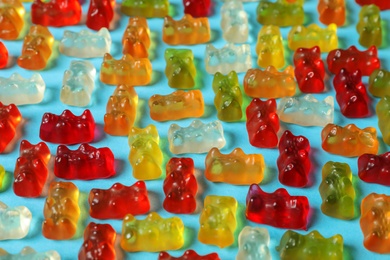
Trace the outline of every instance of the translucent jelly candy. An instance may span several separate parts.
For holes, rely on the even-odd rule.
[[[251,221],[262,224],[264,224],[280,228],[297,229],[307,229],[307,225],[309,209],[309,202],[306,196],[291,196],[285,189],[281,188],[272,193],[266,193],[256,184],[252,184],[249,189],[246,199],[246,218]]]
[[[0,41],[0,69],[2,69],[6,67],[8,63],[8,57],[9,59],[8,51],[4,44]]]
[[[354,208],[355,191],[352,182],[352,173],[350,168],[348,164],[329,161],[323,166],[322,171],[322,181],[319,187],[319,191],[322,199],[321,210],[324,214],[333,217],[341,219],[352,219],[355,213]]]
[[[306,27],[301,25],[292,27],[288,35],[288,45],[290,49],[295,50],[299,48],[311,48],[317,46],[321,49],[322,52],[328,52],[332,50],[337,49],[338,45],[337,26],[334,24],[330,24],[328,27],[324,28],[319,27],[317,24],[312,24]]]
[[[385,10],[390,9],[390,2],[389,2],[385,0],[354,0],[360,5],[367,5],[374,4],[378,6],[381,10]]]
[[[0,240],[17,239],[21,239],[28,235],[32,218],[32,214],[28,208],[24,206],[19,206],[11,208],[7,206],[7,205],[0,201]]]
[[[114,16],[114,12],[113,7],[114,9],[115,2],[110,0],[91,0],[89,6],[87,14],[86,25],[89,28],[93,30],[99,30],[102,28],[109,28],[109,26]]]
[[[226,247],[234,243],[234,233],[237,225],[236,216],[237,206],[237,202],[235,198],[229,196],[225,196],[207,195],[204,201],[204,207],[200,215],[199,221],[200,225],[198,236],[198,240],[202,243],[207,244],[216,245],[222,248]]]
[[[49,193],[45,203],[43,214],[45,219],[42,224],[42,232],[43,236],[49,239],[60,240],[64,240],[72,238],[75,235],[77,227],[77,222],[80,215],[80,209],[78,204],[79,194],[78,188],[72,182],[51,182],[49,189]]]
[[[33,248],[29,247],[24,247],[19,254],[10,254],[6,251],[1,248],[0,249],[0,257],[1,259],[12,260],[16,260],[33,259],[33,260],[37,259],[56,260],[61,260],[61,258],[58,252],[53,250],[48,251],[44,252],[36,252]]]
[[[1,164],[0,166],[0,190],[1,190],[3,185],[4,179],[6,173],[4,168]]]
[[[17,159],[14,172],[14,181],[13,188],[16,195],[24,197],[37,197],[41,195],[42,191],[47,179],[49,170],[48,169],[48,164],[51,156],[50,151],[48,147],[45,143],[41,142],[35,145],[33,145],[27,141],[23,140],[20,145],[20,157]]]
[[[123,54],[129,54],[135,58],[148,58],[148,50],[150,46],[151,42],[149,33],[149,29],[147,21],[144,17],[130,17],[128,23],[128,24],[125,30],[122,38]]]
[[[239,0],[229,0],[224,3],[221,8],[221,23],[222,35],[224,39],[228,42],[237,43],[244,43],[247,41],[249,33],[248,19],[248,15],[245,11],[242,4]]]
[[[319,19],[321,23],[328,25],[332,23],[336,24],[338,26],[343,26],[345,22],[346,18],[346,7],[345,0],[320,0],[318,4],[318,8],[317,8],[319,15]]]
[[[192,50],[188,49],[173,49],[169,48],[165,50],[165,55],[164,55],[166,63],[165,74],[168,79],[168,84],[170,87],[182,89],[189,89],[195,87],[196,68],[194,62],[194,56]]]
[[[386,95],[390,96],[390,71],[388,71],[384,69],[378,69],[374,71],[373,72],[369,78],[369,85],[368,89],[371,94],[377,97],[382,97]]]
[[[271,260],[272,258],[269,250],[270,236],[268,230],[264,228],[256,227],[245,226],[242,230],[239,235],[238,242],[239,246],[238,253],[235,260],[256,260],[254,259]]]
[[[90,207],[89,213],[91,217],[98,219],[123,219],[127,214],[138,215],[147,213],[150,209],[150,204],[145,183],[143,181],[139,181],[130,186],[126,186],[119,183],[115,183],[108,190],[94,188],[90,191],[88,200]]]
[[[24,19],[25,9],[22,3],[18,0],[0,0],[0,18],[1,22],[0,27],[0,39],[9,40],[16,40],[19,36],[23,28],[24,24]]]
[[[366,5],[361,8],[359,15],[359,19],[356,28],[359,35],[359,43],[363,46],[367,48],[373,46],[380,47],[382,44],[382,31],[380,11],[379,7],[373,4],[369,5]]]
[[[264,159],[261,154],[245,154],[241,148],[236,148],[229,154],[221,154],[218,148],[213,147],[208,153],[205,160],[205,176],[209,181],[216,182],[224,182],[239,185],[249,185],[253,183],[259,183],[263,180],[265,167]]]
[[[176,120],[185,118],[196,117],[201,117],[204,113],[204,102],[202,92],[199,90],[191,90],[187,92],[180,90],[167,95],[160,95],[156,94],[152,96],[149,100],[148,105],[149,103],[150,116],[153,120],[158,121]]]
[[[183,0],[184,12],[185,14],[189,14],[193,16],[194,17],[206,17],[210,15],[211,11],[211,0]]]
[[[66,26],[75,25],[79,23],[81,19],[81,6],[78,0],[50,0],[50,2],[45,2],[41,0],[35,0],[31,6],[31,17],[32,23],[37,24],[44,26],[52,26],[59,27]]]
[[[303,4],[297,1],[295,2],[283,0],[277,0],[274,2],[264,1],[260,1],[257,10],[257,20],[260,24],[265,25],[287,26],[291,26],[303,24],[304,20],[304,15]]]
[[[377,104],[376,109],[376,113],[378,117],[378,125],[380,130],[382,134],[383,141],[387,144],[390,144],[390,125],[389,121],[390,117],[390,96],[383,96]]]
[[[161,252],[159,255],[158,260],[220,260],[220,259],[217,253],[212,253],[205,255],[200,255],[193,250],[186,250],[182,256],[176,257],[170,255],[169,253],[165,252]]]
[[[358,157],[358,175],[360,179],[366,182],[371,183],[376,183],[384,185],[390,186],[390,151],[380,155],[370,154],[366,153]]]
[[[256,53],[258,54],[258,58],[257,62],[260,67],[267,67],[272,66],[278,69],[282,68],[285,64],[284,53],[284,49],[282,36],[279,27],[272,25],[266,25],[261,28],[258,34],[257,42],[256,47]]]
[[[4,151],[10,142],[12,141],[16,134],[16,128],[20,123],[22,120],[22,116],[18,108],[13,104],[7,105],[3,105],[0,101],[0,137],[1,135],[0,142],[0,153],[4,152]]]
[[[181,219],[177,217],[173,217],[164,219],[156,212],[152,212],[143,220],[137,220],[133,215],[129,214],[124,218],[122,228],[122,234],[120,244],[125,251],[132,252],[140,251],[155,252],[169,250],[176,250],[181,248],[184,244],[184,225]]]
[[[157,17],[164,17],[168,15],[169,4],[169,0],[151,0],[147,1],[141,0],[124,0],[122,3],[121,8],[121,12],[129,16],[138,16],[150,18]]]

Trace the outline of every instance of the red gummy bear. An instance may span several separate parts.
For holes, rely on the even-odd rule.
[[[97,224],[92,222],[89,223],[84,232],[84,242],[79,252],[78,259],[83,260],[91,260],[98,259],[107,260],[116,259],[115,245],[116,233],[112,226],[108,224]]]
[[[211,11],[211,1],[209,0],[183,0],[184,9],[184,13],[187,14],[189,14],[194,17],[206,17],[210,15]]]
[[[8,62],[8,51],[5,46],[1,41],[0,44],[0,69],[5,68]]]
[[[360,118],[368,116],[369,112],[368,103],[368,95],[365,87],[361,80],[362,76],[360,70],[356,70],[352,72],[350,72],[345,69],[341,69],[340,73],[337,73],[333,80],[334,87],[336,92],[336,99],[340,107],[340,110],[343,115],[349,118]]]
[[[62,145],[58,146],[54,166],[54,174],[60,178],[72,180],[76,179],[83,180],[90,180],[104,178],[108,178],[115,175],[114,156],[111,150],[107,147],[101,148],[96,148],[88,144],[84,143],[78,149],[73,151]]]
[[[41,142],[36,145],[33,145],[27,141],[23,140],[20,146],[20,157],[17,159],[14,172],[14,178],[15,176],[13,187],[14,191],[17,196],[26,197],[37,197],[41,195],[44,186],[48,176],[48,170],[47,165],[51,157],[49,147],[43,142]]]
[[[361,155],[358,159],[358,174],[359,178],[366,182],[371,183],[375,183],[390,186],[390,151],[380,155],[370,154],[365,154]]]
[[[54,143],[67,144],[87,143],[92,141],[94,137],[95,126],[95,122],[91,112],[87,109],[79,116],[75,116],[72,112],[68,110],[64,110],[60,116],[50,113],[45,113],[43,116],[40,128],[40,138],[45,141]]]
[[[112,187],[107,190],[101,189],[91,189],[88,200],[90,205],[90,216],[97,219],[123,219],[128,214],[136,215],[145,214],[150,210],[150,204],[146,187],[144,181],[139,181],[131,186],[125,186],[119,183],[115,183]]]
[[[321,52],[319,47],[317,46],[311,48],[300,48],[295,51],[293,61],[294,59],[295,70],[294,70],[297,81],[301,92],[306,93],[318,93],[324,91],[324,80],[325,72],[324,63],[321,58]]]
[[[75,25],[79,23],[81,19],[81,6],[78,0],[50,0],[50,2],[44,2],[41,0],[35,0],[31,6],[31,18],[33,24],[38,24],[44,26],[50,26],[59,27],[66,26]]]
[[[363,76],[370,76],[373,71],[380,68],[380,61],[378,57],[378,52],[376,47],[372,46],[365,51],[359,51],[354,45],[345,50],[341,49],[332,50],[328,55],[327,58],[328,69],[334,74],[337,74],[340,70],[344,68],[350,71],[355,71],[359,69]]]
[[[91,0],[90,3],[87,15],[86,24],[87,27],[93,30],[99,30],[104,27],[108,29],[109,25],[112,20],[114,16],[113,5],[114,4],[116,3],[110,0]]]
[[[163,184],[163,189],[166,196],[163,203],[163,206],[165,210],[171,213],[180,214],[188,214],[194,212],[196,208],[196,198],[197,188],[198,188],[196,179],[194,175],[194,161],[190,158],[171,158],[166,166],[166,178]]]
[[[22,116],[16,105],[12,104],[8,105],[9,106],[3,105],[0,101],[0,153],[4,152],[7,146],[12,140],[15,137],[16,133],[16,128],[22,120]]]
[[[290,196],[288,192],[285,189],[281,188],[272,193],[266,193],[256,184],[252,184],[249,189],[246,199],[246,218],[251,221],[262,224],[264,224],[280,228],[293,229],[302,229],[307,230],[307,221],[309,209],[309,202],[306,196]]]
[[[385,10],[390,9],[390,1],[388,0],[356,0],[356,3],[362,6],[364,5],[368,5],[373,4],[377,5],[381,10]]]
[[[182,256],[176,257],[171,256],[169,253],[165,252],[161,252],[159,255],[158,260],[220,260],[220,259],[217,253],[212,253],[202,256],[201,256],[193,250],[186,250]]]
[[[256,98],[251,101],[246,110],[247,121],[246,126],[249,138],[250,144],[256,147],[263,148],[272,148],[277,146],[278,142],[278,138],[277,133],[280,126],[279,122],[279,118],[276,112],[277,107],[275,99],[271,99],[264,101],[260,99]]]
[[[311,162],[309,156],[310,146],[309,141],[306,137],[302,136],[294,136],[290,131],[286,130],[283,134],[280,140],[279,145],[279,149],[280,155],[277,160],[277,164],[279,172],[279,181],[283,184],[288,186],[297,187],[303,187],[307,185],[308,181],[308,176],[311,166]]]

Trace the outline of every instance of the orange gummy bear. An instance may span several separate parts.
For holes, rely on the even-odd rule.
[[[346,11],[345,0],[319,0],[318,7],[319,18],[320,22],[324,24],[329,25],[332,23],[336,24],[338,26],[343,26],[345,22],[346,16]]]
[[[24,26],[24,22],[23,18],[25,13],[25,9],[22,3],[18,0],[0,0],[0,39],[9,40],[14,40],[18,38],[20,33]]]
[[[148,58],[148,50],[151,43],[149,33],[149,29],[146,18],[142,17],[133,17],[128,19],[129,21],[122,38],[123,54],[129,54],[135,58]]]

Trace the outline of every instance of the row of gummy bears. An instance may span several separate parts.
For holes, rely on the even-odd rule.
[[[243,98],[237,73],[246,72],[243,82],[245,94],[253,99],[246,109],[246,124],[250,144],[259,148],[278,148],[280,154],[277,160],[280,184],[292,187],[305,187],[309,183],[311,167],[309,140],[303,136],[296,136],[287,130],[279,137],[280,121],[307,126],[322,126],[322,148],[329,153],[358,158],[359,176],[363,181],[390,185],[388,154],[378,155],[379,142],[374,127],[360,129],[352,124],[344,127],[333,124],[334,108],[332,95],[320,102],[312,95],[294,97],[297,85],[302,93],[324,93],[325,66],[320,52],[328,52],[327,63],[329,71],[335,75],[333,82],[341,114],[348,118],[370,117],[369,98],[361,76],[369,76],[369,92],[380,99],[376,110],[384,142],[390,145],[390,129],[387,123],[390,110],[390,73],[381,67],[376,48],[382,45],[380,10],[390,9],[388,2],[378,0],[356,1],[360,4],[373,4],[362,7],[357,29],[360,35],[359,43],[368,49],[362,52],[353,46],[347,49],[338,49],[337,27],[345,23],[345,1],[319,1],[320,22],[330,26],[322,30],[318,25],[304,26],[303,0],[259,1],[256,18],[263,26],[259,33],[256,48],[259,66],[267,69],[252,69],[250,46],[244,43],[248,40],[248,16],[239,0],[226,0],[221,10],[221,26],[227,45],[221,49],[206,45],[205,66],[207,72],[214,75],[212,86],[218,119],[225,122],[236,122],[242,119]],[[209,0],[183,0],[186,16],[177,22],[168,16],[169,2],[165,0],[128,0],[122,2],[121,12],[131,17],[122,38],[123,58],[116,61],[109,53],[112,39],[108,30],[113,22],[115,1],[91,0],[85,25],[98,33],[83,30],[79,33],[65,31],[58,48],[64,55],[81,58],[104,57],[100,71],[100,82],[117,86],[109,100],[104,118],[104,132],[114,136],[127,136],[130,149],[129,159],[134,178],[140,180],[130,187],[117,182],[108,189],[92,189],[89,194],[90,216],[98,220],[123,219],[120,247],[127,252],[143,251],[156,252],[181,249],[184,244],[184,223],[179,217],[163,218],[156,212],[149,213],[144,220],[137,220],[134,215],[147,214],[151,208],[145,181],[161,178],[164,152],[160,149],[158,129],[152,124],[143,129],[134,127],[138,103],[138,95],[132,86],[149,85],[152,80],[152,62],[148,57],[151,44],[150,33],[146,18],[163,17],[162,40],[169,45],[188,45],[208,43],[212,38],[207,16],[211,13]],[[58,178],[70,180],[92,180],[112,177],[116,174],[114,154],[109,147],[96,148],[89,144],[95,139],[96,127],[92,113],[87,109],[78,117],[67,109],[60,115],[44,113],[38,135],[45,142],[59,144],[52,169],[50,165],[51,155],[48,145],[43,142],[34,145],[25,140],[20,142],[20,157],[16,160],[13,189],[17,196],[32,198],[42,196],[45,186],[49,186],[43,214],[42,234],[48,239],[61,240],[71,239],[76,234],[80,213],[78,188],[71,182],[49,182],[50,170]],[[207,124],[195,119],[187,128],[172,124],[168,131],[169,150],[174,154],[206,153],[204,174],[208,181],[250,186],[246,199],[246,218],[257,223],[288,229],[307,229],[310,207],[306,196],[291,196],[283,187],[272,193],[265,193],[258,184],[263,180],[266,166],[262,154],[245,154],[239,147],[229,154],[219,152],[226,144],[222,123],[217,120]],[[170,48],[165,50],[166,76],[170,87],[180,89],[168,95],[152,95],[148,102],[151,119],[159,122],[204,116],[205,104],[201,91],[195,89],[197,72],[192,50]],[[81,4],[77,1],[54,0],[48,3],[37,0],[31,4],[31,18],[33,25],[25,39],[17,65],[28,70],[45,69],[51,56],[54,39],[47,26],[61,27],[79,24],[81,17]],[[44,97],[46,83],[37,72],[28,80],[17,74],[0,80],[0,153],[9,151],[24,120],[17,106],[41,103]],[[354,203],[356,192],[352,183],[352,171],[347,163],[327,162],[322,169],[322,181],[319,188],[322,201],[321,210],[325,215],[345,220],[354,218],[356,214]],[[231,196],[207,195],[200,216],[199,242],[223,248],[234,244],[234,233],[237,227],[237,200]],[[166,164],[163,209],[175,214],[190,214],[196,212],[198,187],[193,159],[172,157]],[[304,235],[288,230],[282,237],[278,249],[281,259],[343,259],[343,239],[340,234],[326,239],[316,230]],[[390,253],[390,237],[383,223],[388,219],[390,196],[371,193],[362,200],[360,224],[364,235],[364,247],[373,252]],[[88,61],[72,61],[70,70],[65,71],[60,99],[64,104],[82,107],[90,104],[94,89],[95,67]],[[79,259],[116,259],[115,246],[116,232],[110,225],[91,222],[84,231],[84,242],[79,252]],[[9,208],[0,202],[0,240],[23,238],[29,233],[32,215],[26,206]],[[240,232],[237,259],[270,259],[269,244],[270,236],[266,228],[247,226]],[[0,39],[15,40],[22,34],[24,7],[18,0],[0,0]],[[17,256],[0,250],[0,259],[36,258],[61,259],[56,251],[38,253],[27,247]],[[277,70],[285,66],[283,40],[278,26],[293,26],[288,37],[288,47],[294,51],[293,64],[281,72]],[[216,253],[202,256],[189,249],[181,258],[171,257],[166,251],[159,254],[158,259],[220,259]],[[10,63],[5,45],[0,42],[0,68],[8,67]],[[0,165],[0,189],[5,179],[5,170]],[[66,145],[81,144],[77,150],[71,150]],[[275,98],[281,98],[277,106]]]

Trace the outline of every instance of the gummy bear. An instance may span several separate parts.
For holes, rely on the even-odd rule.
[[[190,158],[171,158],[168,162],[166,166],[166,177],[163,184],[163,188],[165,196],[166,196],[163,202],[163,206],[165,210],[171,213],[178,214],[190,214],[194,212],[196,208],[196,196],[198,188],[197,181],[194,175],[194,161]]]
[[[390,2],[389,2],[385,0],[355,0],[358,4],[363,6],[364,5],[368,5],[373,4],[377,5],[380,9],[381,10],[385,10],[390,9]]]
[[[1,164],[0,166],[0,191],[1,191],[3,187],[2,188],[5,179],[5,175],[6,173],[4,168]]]
[[[37,252],[32,248],[27,246],[22,249],[20,253],[16,254],[10,254],[6,251],[4,249],[0,248],[0,257],[1,259],[12,260],[19,260],[30,259],[37,260],[41,259],[54,260],[61,260],[61,256],[60,255],[57,251],[53,250],[48,251],[44,252]]]
[[[336,92],[336,99],[340,107],[340,111],[345,117],[352,118],[360,118],[365,117],[369,115],[368,100],[368,96],[366,88],[362,82],[362,76],[360,70],[350,71],[345,69],[341,69],[335,76],[333,80],[333,84]]]
[[[169,250],[176,250],[181,248],[184,244],[184,225],[181,219],[177,217],[173,217],[164,219],[156,212],[149,213],[144,220],[137,220],[133,215],[129,214],[124,218],[122,228],[122,234],[120,244],[123,250],[130,252],[144,251],[145,252],[155,252]]]
[[[345,22],[346,18],[346,7],[345,0],[320,0],[318,4],[318,8],[317,8],[319,15],[319,19],[321,23],[328,25],[332,23],[336,24],[338,26],[343,26]]]
[[[186,250],[182,256],[176,257],[169,255],[169,253],[165,252],[166,251],[160,253],[158,259],[159,260],[220,260],[220,259],[217,253],[212,253],[205,255],[202,256],[198,254],[193,250]]]
[[[375,69],[369,78],[369,85],[368,89],[371,94],[377,97],[381,97],[386,96],[384,95],[390,96],[390,71],[388,71],[384,69]]]
[[[22,3],[18,0],[0,0],[0,39],[9,40],[16,40],[19,36],[24,26],[24,19],[25,9]]]
[[[371,183],[375,183],[390,186],[390,152],[388,152],[379,155],[371,154],[366,153],[358,157],[358,175],[360,179],[366,182]]]
[[[258,54],[258,58],[257,62],[260,67],[267,67],[272,66],[278,69],[282,68],[285,64],[284,53],[284,49],[282,36],[279,27],[272,25],[266,25],[261,28],[258,34],[257,42],[256,47],[256,53]]]
[[[381,98],[381,99],[377,104],[376,108],[376,112],[378,119],[378,125],[380,130],[382,134],[383,141],[387,144],[389,145],[390,143],[390,126],[389,122],[390,116],[390,96],[385,96]]]
[[[210,15],[211,13],[211,0],[183,0],[184,12],[185,14],[189,14],[194,17],[206,17]]]
[[[257,259],[266,260],[272,260],[269,248],[270,238],[269,231],[265,228],[245,226],[240,233],[238,239],[238,248],[239,246],[237,257],[236,255],[236,260],[253,260]]]
[[[130,186],[126,186],[120,183],[115,183],[108,190],[94,188],[90,191],[88,200],[90,207],[89,213],[91,217],[98,219],[123,219],[127,214],[138,215],[147,213],[150,209],[150,204],[145,183],[142,181],[138,181]]]
[[[296,50],[299,48],[312,48],[318,46],[322,52],[328,52],[332,50],[337,49],[338,45],[337,27],[334,23],[327,26],[329,27],[323,28],[320,27],[316,24],[312,24],[306,27],[302,25],[293,26],[288,35],[288,45],[291,50]]]
[[[18,108],[13,104],[7,105],[3,105],[0,101],[0,137],[1,135],[0,142],[0,154],[5,151],[8,145],[14,138],[16,134],[16,128],[20,123],[22,120],[22,116]]]
[[[81,6],[78,0],[50,0],[49,2],[45,2],[41,0],[35,0],[31,6],[31,19],[33,24],[38,24],[44,26],[51,26],[58,27],[75,25],[79,23],[81,19]]]
[[[226,247],[234,243],[234,233],[237,225],[236,216],[237,207],[238,203],[234,197],[225,196],[207,195],[204,201],[204,207],[200,215],[199,221],[200,225],[198,236],[198,240],[202,243],[207,244],[216,245],[222,248]]]
[[[248,16],[243,7],[243,4],[238,0],[229,0],[224,3],[221,8],[221,23],[222,35],[224,39],[228,42],[237,43],[244,43],[247,41],[249,33]]]
[[[35,145],[33,145],[27,141],[23,140],[20,145],[20,157],[17,159],[14,172],[14,183],[13,187],[14,191],[17,196],[26,197],[36,197],[40,196],[42,192],[48,176],[48,164],[51,156],[50,151],[48,147],[45,143],[41,142]]]
[[[294,2],[283,0],[276,0],[275,2],[271,2],[268,0],[261,0],[257,8],[257,20],[260,24],[265,25],[272,25],[285,27],[286,26],[291,26],[303,24],[304,20],[304,15],[303,4],[298,1]]]
[[[148,50],[150,46],[151,42],[149,33],[149,29],[147,21],[144,17],[130,17],[128,23],[128,24],[123,34],[122,41],[123,50],[123,54],[129,54],[135,58],[148,58]]]
[[[8,51],[4,44],[0,41],[0,69],[6,68],[6,67],[8,63],[8,59],[9,55],[8,56]]]
[[[173,88],[185,89],[189,89],[195,87],[196,68],[194,62],[194,56],[192,50],[188,49],[173,49],[169,48],[165,50],[165,55],[164,55],[166,63],[165,74],[168,79],[168,85]]]
[[[149,1],[141,0],[124,0],[121,5],[121,12],[126,15],[131,16],[139,16],[149,18],[160,17],[164,17],[168,15],[169,7],[169,0],[147,0]]]
[[[363,46],[367,48],[373,46],[380,47],[382,44],[382,32],[381,21],[380,10],[378,6],[372,4],[370,5],[366,5],[361,8],[359,15],[359,19],[356,28],[359,35],[359,43]]]
[[[279,122],[279,118],[276,112],[276,103],[275,99],[270,99],[263,101],[260,99],[256,98],[251,101],[246,110],[246,114],[247,118],[246,126],[248,134],[250,145],[261,148],[272,148],[277,146],[278,142],[278,138],[277,133],[280,126]]]
[[[102,28],[109,28],[109,26],[114,16],[114,12],[113,7],[114,9],[115,2],[111,0],[91,0],[89,6],[87,14],[86,25],[90,29],[98,31]]]
[[[19,206],[10,208],[7,205],[0,201],[0,240],[17,239],[21,239],[27,236],[29,231],[32,218],[31,211],[27,207],[23,206]]]
[[[78,188],[72,182],[51,182],[49,189],[48,196],[45,203],[43,213],[45,219],[42,224],[42,235],[48,239],[59,240],[64,240],[72,238],[76,234],[77,224],[80,214],[80,209],[78,204],[79,194]]]
[[[246,218],[251,221],[280,228],[295,229],[307,229],[308,214],[310,208],[308,199],[304,196],[291,196],[285,189],[281,188],[272,193],[266,193],[256,184],[252,184],[249,189],[246,199]]]

